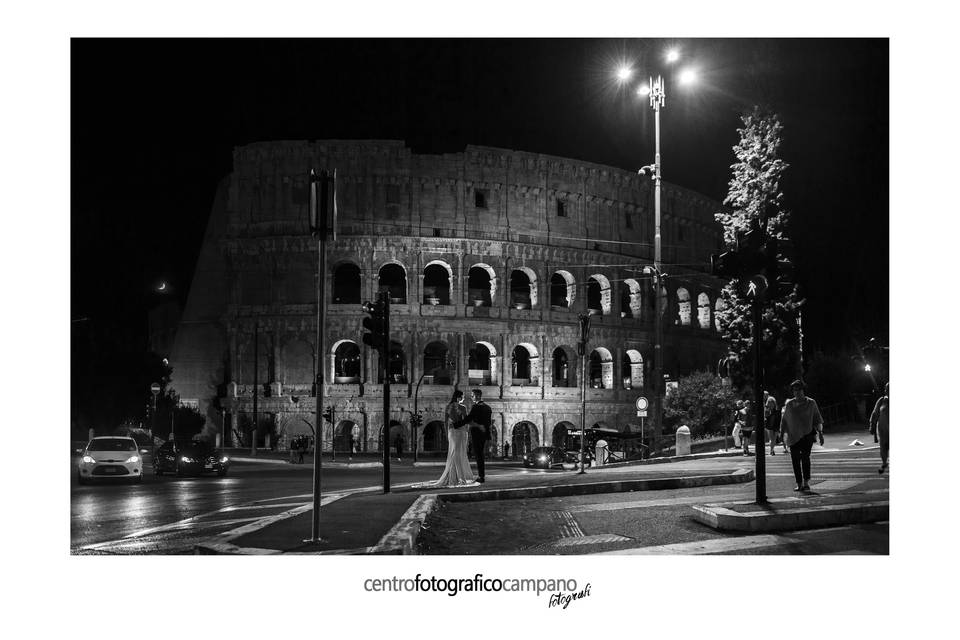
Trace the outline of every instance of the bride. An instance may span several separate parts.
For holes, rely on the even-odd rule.
[[[452,399],[445,409],[445,419],[448,437],[448,453],[445,467],[443,473],[433,486],[442,487],[454,487],[470,485],[474,484],[474,475],[470,466],[467,455],[468,428],[465,424],[459,425],[466,418],[467,412],[463,402],[463,391],[455,390]]]

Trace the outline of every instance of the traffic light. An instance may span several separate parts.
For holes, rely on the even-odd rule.
[[[311,234],[315,237],[321,236],[336,240],[336,219],[337,215],[336,196],[336,171],[331,175],[327,170],[322,170],[318,173],[311,169],[309,181],[309,222]]]
[[[791,240],[780,238],[770,238],[765,248],[766,273],[773,296],[786,296],[793,289],[795,284],[793,264],[790,258],[793,253],[793,244]]]
[[[367,302],[362,306],[364,312],[370,315],[361,322],[366,331],[362,338],[364,344],[383,352],[387,343],[387,306],[382,298],[375,303]]]
[[[418,412],[415,414],[411,414],[410,422],[412,427],[418,428],[422,425],[423,419],[422,413]]]
[[[334,419],[333,416],[333,407],[328,405],[322,415],[324,420],[332,424]]]

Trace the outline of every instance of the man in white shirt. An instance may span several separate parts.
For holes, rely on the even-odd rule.
[[[792,464],[797,485],[793,491],[810,491],[809,482],[811,474],[810,454],[816,438],[823,446],[823,421],[816,401],[805,396],[805,384],[799,379],[790,384],[794,397],[786,402],[783,408],[780,426],[780,431],[790,449]]]

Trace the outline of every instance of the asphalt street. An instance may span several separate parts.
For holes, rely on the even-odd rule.
[[[195,542],[251,521],[288,503],[302,504],[312,499],[313,466],[271,461],[250,462],[234,461],[226,477],[209,476],[199,477],[153,476],[151,459],[147,456],[146,473],[142,484],[110,479],[82,486],[77,483],[74,459],[71,472],[71,554],[95,554],[192,553]],[[382,487],[383,477],[381,467],[360,468],[324,467],[322,474],[322,494],[367,487]],[[443,468],[434,466],[414,467],[407,461],[391,464],[391,485],[420,482],[437,478]],[[501,473],[505,470],[491,467],[489,474]]]

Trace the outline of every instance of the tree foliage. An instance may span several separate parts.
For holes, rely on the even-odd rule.
[[[725,245],[731,250],[737,249],[737,239],[752,228],[759,227],[766,236],[789,242],[788,226],[791,214],[783,208],[784,197],[780,187],[782,176],[789,165],[780,158],[782,126],[777,115],[756,107],[749,113],[741,116],[740,140],[733,150],[737,161],[731,165],[732,174],[724,203],[731,210],[715,213],[715,219],[723,225]],[[796,315],[800,302],[795,288],[789,292],[773,291],[767,296],[762,312],[761,352],[766,386],[782,387],[797,376],[797,333]],[[723,337],[727,344],[733,364],[734,382],[738,387],[751,383],[753,376],[753,328],[752,303],[743,293],[743,283],[735,279],[724,287],[717,316]]]
[[[689,427],[693,436],[701,435],[722,429],[725,423],[734,412],[736,400],[735,392],[731,386],[722,384],[722,379],[706,371],[698,371],[679,379],[677,388],[666,397],[664,407],[665,425],[672,430],[684,424]]]

